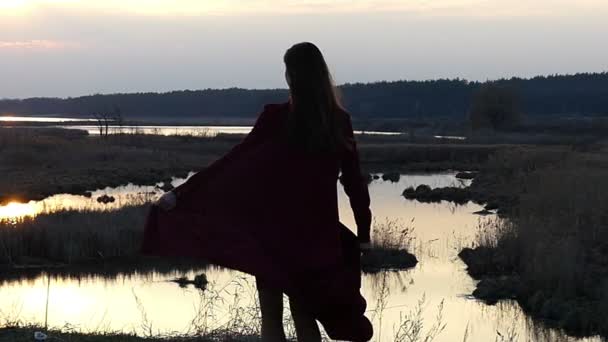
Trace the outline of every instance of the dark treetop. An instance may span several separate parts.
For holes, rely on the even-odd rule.
[[[0,114],[34,115],[55,114],[89,117],[95,112],[105,111],[118,107],[127,119],[163,117],[216,118],[254,118],[264,104],[284,101],[289,93],[284,89],[253,90],[232,88],[219,90],[214,89],[174,91],[165,93],[145,93],[94,95],[72,98],[32,98],[20,100],[5,99],[0,101]],[[473,96],[483,83],[457,79],[453,80],[441,79],[429,81],[406,81],[347,84],[340,86],[345,104],[355,118],[403,118],[418,119],[436,117],[460,119],[467,115]],[[528,115],[589,115],[608,114],[608,72],[589,74],[560,75],[527,79],[514,78],[498,80],[491,83],[509,88],[517,97],[522,111]]]

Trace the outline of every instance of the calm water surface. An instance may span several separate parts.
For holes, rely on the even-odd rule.
[[[387,272],[364,276],[363,289],[376,330],[375,341],[392,341],[395,331],[407,315],[414,315],[419,304],[425,332],[436,323],[440,305],[446,328],[434,341],[463,341],[466,334],[468,341],[502,341],[511,336],[511,341],[575,341],[531,322],[515,303],[505,302],[495,306],[488,306],[469,297],[476,284],[465,272],[465,266],[457,257],[458,251],[473,241],[480,220],[494,219],[490,217],[482,218],[472,213],[481,209],[479,205],[424,204],[404,199],[400,194],[406,187],[426,184],[435,187],[467,185],[450,174],[403,175],[398,183],[375,181],[369,186],[375,220],[380,223],[389,220],[413,227],[413,250],[420,262],[414,269],[400,272]],[[0,284],[0,317],[15,317],[28,322],[44,324],[47,289],[49,289],[48,325],[56,327],[75,327],[86,331],[115,330],[133,331],[140,334],[151,327],[154,333],[184,333],[191,329],[193,320],[199,322],[205,316],[207,325],[220,326],[229,321],[233,307],[253,308],[243,312],[255,316],[255,287],[252,277],[236,272],[218,269],[204,270],[211,283],[209,290],[203,292],[191,287],[183,288],[167,281],[182,274],[165,275],[149,274],[111,278],[93,277],[74,279],[41,276],[32,280],[7,281]],[[127,187],[100,190],[90,199],[78,196],[49,198],[57,210],[62,203],[104,209],[95,200],[95,196],[107,193],[116,196],[122,202],[111,204],[115,207],[132,200],[140,192],[147,196],[157,196],[162,192],[154,187]],[[354,227],[354,220],[346,197],[340,187],[340,218],[347,226]],[[187,274],[191,279],[198,272]],[[217,295],[223,302],[213,300]],[[174,184],[184,181],[175,179]]]
[[[130,184],[114,188],[108,188],[92,191],[90,197],[77,195],[61,194],[52,196],[40,201],[32,201],[25,203],[21,203],[13,202],[0,207],[0,222],[7,221],[14,222],[27,217],[31,218],[41,214],[69,210],[90,210],[99,211],[114,210],[129,204],[146,203],[157,198],[165,192],[159,188],[164,184],[159,182],[156,186],[139,186]],[[106,195],[114,198],[114,202],[104,204],[96,200],[100,197]],[[177,186],[183,183],[186,179],[178,178],[173,178],[171,182],[172,186]]]
[[[219,126],[215,125],[209,126],[184,126],[158,125],[154,126],[148,125],[135,126],[129,125],[119,127],[115,126],[109,126],[110,133],[115,134],[144,134],[163,135],[168,136],[175,135],[210,136],[214,136],[218,134],[248,134],[251,130],[253,126]],[[55,126],[61,128],[85,130],[91,135],[99,135],[99,127],[92,125],[77,125],[71,126]],[[398,135],[403,134],[398,132],[372,131],[355,131],[355,134],[390,135]]]
[[[213,136],[220,134],[246,134],[251,131],[252,126],[233,125],[229,126],[215,125],[147,125],[123,125],[122,126],[110,125],[108,131],[112,134],[146,134],[163,135],[167,136],[174,135]],[[94,119],[67,118],[65,117],[38,117],[16,116],[0,116],[0,122],[7,122],[16,124],[20,123],[49,123],[44,127],[56,127],[60,128],[86,130],[90,135],[99,135],[99,127],[93,124],[87,125],[78,124],[67,125],[67,123],[80,121],[81,122],[89,121],[95,123]],[[355,134],[388,135],[403,135],[408,133],[399,132],[377,131],[355,131]],[[438,136],[434,136],[434,138],[445,140],[466,140],[466,137],[460,136]]]
[[[78,121],[94,121],[94,119],[69,118],[63,117],[39,117],[17,116],[0,116],[0,122],[28,122],[51,123],[73,122]]]
[[[253,126],[243,126],[233,125],[229,126],[215,125],[144,125],[109,125],[109,132],[112,134],[143,134],[164,135],[166,136],[173,135],[214,136],[218,134],[248,134],[251,130]],[[99,127],[94,124],[84,125],[80,124],[64,125],[71,122],[95,122],[95,119],[68,118],[66,117],[39,117],[17,116],[0,116],[0,122],[13,123],[17,125],[20,123],[38,123],[49,124],[44,127],[53,127],[71,129],[85,130],[91,135],[99,135]],[[383,135],[398,135],[403,134],[396,132],[374,131],[365,131],[366,134]],[[360,135],[363,131],[354,132]]]

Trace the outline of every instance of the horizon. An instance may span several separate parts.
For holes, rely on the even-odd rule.
[[[338,83],[408,80],[463,79],[474,81],[541,75],[582,73],[608,69],[608,50],[602,42],[608,31],[605,19],[608,14],[608,4],[599,0],[566,1],[539,0],[531,4],[523,0],[509,2],[477,0],[399,1],[392,0],[288,1],[258,0],[244,1],[140,0],[127,2],[112,0],[3,0],[0,4],[0,73],[7,82],[0,82],[0,98],[76,97],[99,93],[167,92],[176,89],[222,89],[235,87],[247,89],[274,89],[284,87],[282,55],[293,43],[310,40],[321,48]]]
[[[515,76],[496,79],[480,80],[469,80],[461,78],[440,78],[420,80],[409,79],[391,80],[381,80],[365,82],[353,82],[336,84],[336,87],[340,87],[352,85],[369,85],[385,83],[414,82],[431,82],[443,80],[446,81],[459,81],[467,83],[481,83],[507,81],[515,79],[520,80],[530,80],[538,78],[564,77],[580,75],[603,75],[608,74],[608,70],[603,71],[566,73],[562,74],[536,75],[525,77],[519,77]],[[97,93],[93,93],[75,96],[65,96],[61,97],[45,96],[37,96],[18,98],[6,98],[0,97],[0,101],[25,100],[38,98],[53,99],[71,99],[83,97],[96,96],[126,95],[141,94],[166,94],[174,92],[184,92],[188,91],[195,92],[221,90],[233,90],[235,89],[249,91],[259,91],[288,90],[288,87],[266,88],[247,88],[235,86],[229,86],[222,88],[210,88],[188,89],[177,89],[162,91],[145,91],[119,92]]]

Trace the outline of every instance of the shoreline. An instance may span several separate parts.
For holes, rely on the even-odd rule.
[[[489,249],[479,247],[475,249],[465,248],[459,254],[460,259],[467,265],[467,273],[473,278],[479,281],[472,295],[477,299],[489,305],[495,305],[501,301],[510,300],[516,301],[526,314],[551,328],[564,330],[569,336],[578,337],[588,337],[599,336],[606,338],[608,331],[601,323],[601,318],[595,317],[592,301],[584,298],[570,299],[546,295],[542,289],[536,289],[525,282],[516,270],[510,270],[506,267],[502,269],[500,260],[505,257]]]
[[[104,138],[78,134],[66,130],[56,129],[35,132],[20,130],[0,130],[0,170],[4,175],[0,180],[0,205],[10,201],[23,202],[42,199],[57,194],[86,195],[89,191],[122,185],[127,182],[139,185],[154,185],[159,182],[165,182],[174,177],[185,177],[189,172],[201,170],[224,154],[240,141],[242,136],[195,137],[189,136],[113,135]],[[408,138],[388,137],[362,137],[359,142],[359,149],[362,171],[366,173],[411,172],[432,172],[454,170],[477,170],[488,157],[503,145],[410,142]]]
[[[32,341],[36,332],[42,332],[53,340],[68,341],[91,342],[193,342],[217,342],[221,341],[232,342],[246,342],[261,341],[260,335],[242,335],[238,333],[227,331],[221,331],[215,332],[201,336],[197,335],[166,337],[162,336],[154,337],[140,337],[133,334],[114,332],[91,333],[71,332],[66,332],[59,330],[48,330],[43,327],[37,326],[20,326],[16,323],[15,326],[8,326],[0,329],[0,342],[28,342]]]

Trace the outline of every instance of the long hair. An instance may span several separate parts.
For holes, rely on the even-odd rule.
[[[290,145],[309,152],[335,152],[344,141],[344,131],[338,119],[338,112],[343,109],[326,62],[320,50],[312,43],[305,42],[294,45],[285,53],[284,60],[290,89],[291,107],[287,124],[287,138]]]

